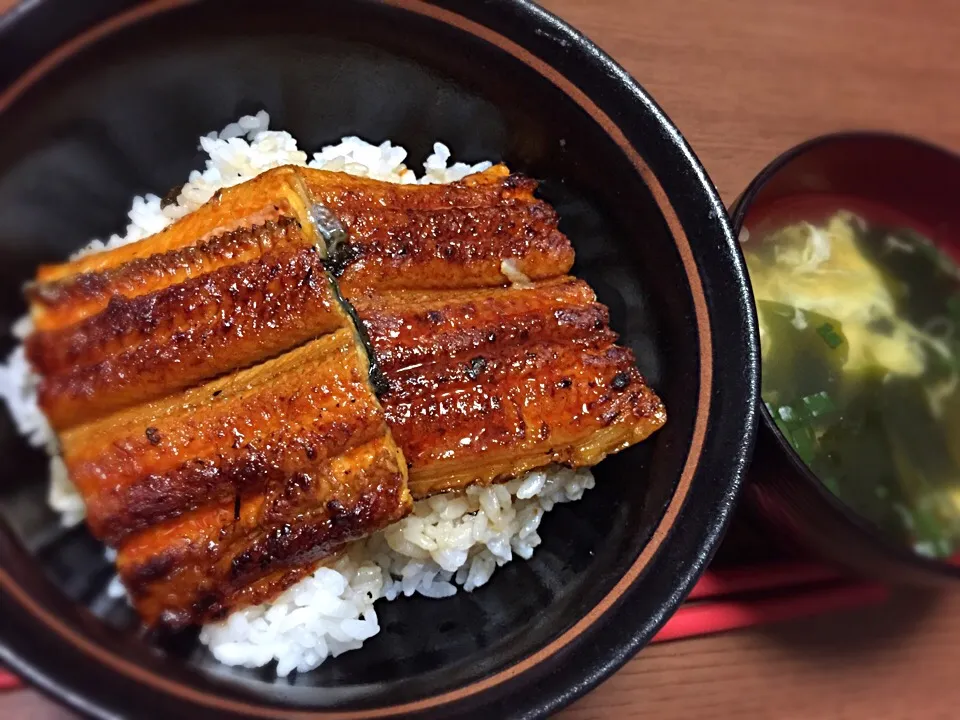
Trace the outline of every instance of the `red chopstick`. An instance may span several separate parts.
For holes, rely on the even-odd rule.
[[[19,688],[22,685],[22,681],[13,673],[7,670],[0,668],[0,692],[12,690]]]
[[[680,608],[654,638],[654,643],[737,629],[831,611],[881,602],[888,597],[889,591],[886,586],[872,583],[834,586],[763,599],[742,601],[711,601],[687,604]]]
[[[836,580],[842,576],[834,569],[829,566],[812,563],[786,562],[784,563],[768,563],[722,570],[708,569],[695,586],[688,597],[688,601],[762,591]]]

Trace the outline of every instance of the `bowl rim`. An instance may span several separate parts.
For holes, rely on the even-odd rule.
[[[758,401],[760,421],[766,436],[771,438],[795,474],[794,479],[812,493],[830,523],[843,523],[865,544],[869,543],[889,561],[918,569],[928,574],[954,580],[960,580],[960,565],[943,560],[926,557],[886,536],[873,522],[855,512],[833,494],[803,460],[781,432],[761,396]],[[894,143],[937,154],[960,166],[960,154],[921,138],[902,133],[878,130],[846,130],[812,137],[784,151],[768,163],[751,181],[731,207],[730,218],[733,231],[739,236],[749,212],[760,193],[789,163],[811,151],[826,145],[865,140]]]
[[[759,349],[751,291],[740,251],[717,191],[678,130],[635,80],[580,33],[528,0],[501,0],[481,6],[467,0],[384,0],[387,4],[425,14],[478,35],[530,64],[534,63],[576,101],[580,95],[600,114],[596,118],[633,161],[663,210],[673,213],[673,222],[665,217],[675,236],[678,232],[687,242],[684,263],[693,288],[713,271],[724,281],[709,289],[715,305],[722,302],[728,312],[713,312],[702,289],[694,297],[701,336],[701,382],[697,425],[701,433],[699,441],[694,437],[684,474],[689,470],[688,486],[696,477],[708,518],[686,538],[678,538],[664,519],[691,516],[689,498],[676,492],[655,536],[641,552],[634,566],[649,552],[649,557],[632,578],[627,573],[603,600],[564,635],[586,622],[584,630],[596,633],[616,615],[630,618],[625,601],[641,577],[672,562],[670,595],[649,618],[632,618],[628,632],[618,632],[607,651],[593,658],[578,658],[579,669],[562,668],[563,674],[572,675],[570,682],[559,682],[558,653],[538,661],[541,650],[496,674],[502,687],[550,659],[555,667],[550,688],[513,699],[517,709],[530,716],[550,713],[582,695],[622,665],[647,642],[682,601],[711,558],[727,525],[751,456],[757,425],[756,408],[759,396]],[[152,0],[120,15],[114,14],[46,56],[0,96],[0,112],[14,101],[19,93],[88,43],[155,12],[185,4],[190,0]],[[683,223],[659,179],[646,164],[623,127],[631,113],[647,115],[658,130],[657,142],[679,164],[670,174],[691,196],[681,198]],[[33,682],[83,711],[103,710],[91,687],[81,699],[43,670],[41,659],[10,655],[0,637],[0,655]],[[618,123],[590,95],[555,66],[575,63],[600,76],[613,97],[604,104],[616,106]],[[397,708],[405,713],[436,708],[449,711],[456,698],[443,705],[412,703]],[[537,53],[513,38],[523,30],[537,34]],[[721,364],[711,338],[715,334],[727,337]],[[370,717],[371,711],[341,713],[318,713],[326,717]],[[697,245],[691,244],[683,227],[697,222]],[[0,28],[0,37],[13,32],[16,18]],[[488,683],[469,696],[475,699],[491,687]],[[709,487],[703,477],[707,464],[712,480]],[[303,716],[302,711],[292,710],[283,717]],[[28,10],[50,4],[37,0]],[[0,569],[0,589],[7,587]],[[707,259],[724,264],[714,269]],[[265,706],[245,706],[263,711]],[[703,446],[709,440],[709,456]],[[671,553],[664,552],[669,539]]]

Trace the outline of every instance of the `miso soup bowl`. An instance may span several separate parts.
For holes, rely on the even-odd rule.
[[[98,543],[81,527],[65,530],[46,505],[46,458],[19,437],[5,411],[0,411],[0,554],[0,658],[28,680],[80,711],[97,717],[246,718],[527,718],[548,715],[599,683],[647,643],[682,601],[713,554],[737,496],[754,440],[759,367],[755,320],[745,270],[725,211],[710,180],[680,134],[641,86],[583,36],[533,4],[525,1],[203,0],[32,0],[0,20],[0,309],[3,356],[13,347],[9,327],[25,310],[20,288],[39,263],[59,260],[90,239],[121,230],[132,195],[165,193],[197,166],[196,138],[260,108],[270,112],[271,127],[289,130],[310,151],[349,135],[404,145],[418,166],[440,139],[463,161],[499,160],[542,181],[540,195],[555,205],[578,254],[574,273],[588,281],[611,311],[611,323],[667,406],[669,420],[655,437],[598,465],[596,489],[546,515],[539,532],[544,541],[528,563],[517,560],[499,569],[486,586],[439,601],[417,596],[377,605],[380,632],[360,649],[327,661],[314,671],[278,680],[272,667],[254,670],[219,665],[191,634],[160,644],[142,636],[131,609],[105,592],[113,572]]]
[[[919,228],[953,258],[960,259],[960,156],[917,139],[888,133],[852,132],[818,137],[782,153],[759,174],[730,209],[735,233],[752,228],[778,204],[809,208],[812,213],[864,207],[884,222]],[[927,558],[888,538],[878,528],[843,504],[806,465],[778,428],[768,408],[761,402],[759,406],[760,425],[753,469],[745,495],[749,506],[783,537],[816,553],[821,557],[865,575],[893,583],[925,585],[954,585],[960,580],[960,557],[950,561]],[[800,215],[782,219],[791,222],[811,219]]]

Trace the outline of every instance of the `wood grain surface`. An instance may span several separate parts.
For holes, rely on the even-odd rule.
[[[657,100],[690,143],[728,204],[774,156],[805,139],[826,132],[849,129],[884,129],[918,135],[960,151],[960,3],[955,0],[664,0],[541,0],[542,4],[582,31],[626,68]]]
[[[960,151],[960,2],[956,0],[620,0],[543,0],[544,5],[583,31],[622,64],[651,92],[689,141],[728,203],[774,155],[815,134],[853,128],[887,129],[918,135]],[[883,606],[648,648],[605,684],[561,714],[564,720],[611,718],[727,718],[917,720],[960,718],[960,593],[938,596],[902,593]],[[45,720],[72,716],[29,690],[0,696],[0,717]],[[11,5],[11,0],[0,0],[0,10]]]

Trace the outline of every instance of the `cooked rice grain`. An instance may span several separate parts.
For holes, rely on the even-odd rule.
[[[578,500],[595,482],[588,469],[551,468],[535,471],[505,484],[487,487],[475,486],[460,494],[445,494],[417,502],[413,514],[367,539],[353,543],[348,552],[283,593],[272,602],[235,612],[224,621],[205,625],[199,637],[218,660],[226,664],[258,667],[277,660],[277,675],[309,671],[330,657],[355,648],[380,631],[374,602],[419,594],[433,599],[454,595],[460,587],[469,592],[487,583],[496,569],[518,556],[528,560],[542,540],[537,532],[544,513],[558,503]],[[533,494],[521,499],[520,491]]]

